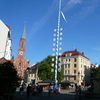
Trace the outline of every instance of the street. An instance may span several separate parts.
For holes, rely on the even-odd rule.
[[[23,99],[20,99],[19,93],[17,90],[16,93],[13,95],[15,96],[14,99],[15,100],[79,100],[79,99],[75,97],[75,93],[74,90],[61,90],[61,92],[59,93],[54,93],[52,92],[50,97],[48,96],[48,92],[46,91],[42,92],[40,97],[38,94],[36,96],[30,95],[29,99],[28,99],[25,94],[22,98]],[[92,100],[90,99],[81,99],[84,100]],[[91,99],[94,100],[100,100],[98,99]]]
[[[29,100],[40,100],[38,99],[45,100],[63,100],[61,99],[66,100],[66,99],[69,100],[74,100],[75,96],[74,95],[74,91],[72,90],[68,91],[70,90],[61,90],[61,93],[54,93],[52,92],[50,97],[48,96],[48,92],[46,91],[42,92],[40,97],[38,94],[36,96],[30,95]],[[15,94],[14,100],[19,100],[20,98],[19,93],[17,90]],[[22,98],[22,100],[27,100],[27,98],[25,94]]]

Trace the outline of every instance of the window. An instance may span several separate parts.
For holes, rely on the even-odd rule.
[[[67,70],[65,70],[65,74],[67,74]]]
[[[81,67],[82,69],[82,65],[81,63]]]
[[[36,77],[36,74],[34,74],[34,77]]]
[[[74,74],[76,74],[76,70],[74,70]]]
[[[67,77],[67,80],[70,80],[70,77]]]
[[[67,57],[67,53],[65,56]]]
[[[65,68],[67,68],[67,64],[65,64]]]
[[[76,60],[78,59],[74,58],[74,62],[78,61]]]
[[[74,68],[78,67],[76,66],[78,65],[74,64]]]
[[[76,80],[76,76],[74,76],[74,80]]]
[[[68,68],[70,68],[70,64],[68,64]]]
[[[61,68],[64,68],[64,64],[63,65],[62,63]]]
[[[70,70],[68,70],[68,74],[70,74]]]

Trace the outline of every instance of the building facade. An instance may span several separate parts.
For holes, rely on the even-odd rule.
[[[26,25],[24,25],[24,28],[22,32],[22,36],[21,36],[18,50],[17,58],[15,59],[14,60],[14,64],[16,69],[18,73],[18,76],[22,78],[24,78],[24,72],[29,66],[30,68],[30,61],[25,59],[24,60],[25,52],[26,38]]]
[[[28,67],[26,71],[25,72],[25,77],[24,80],[25,78],[25,83],[31,83],[35,85],[40,81],[41,81],[38,76],[38,67],[40,63],[40,62],[35,63],[37,64],[33,64],[29,69]]]
[[[62,67],[64,71],[64,80],[68,80],[75,83],[79,85],[81,85],[81,83],[85,83],[90,81],[90,62],[89,58],[86,57],[83,52],[81,53],[76,49],[72,51],[67,51],[63,53],[62,53],[61,57],[61,61]]]
[[[11,58],[12,51],[11,48],[11,42],[12,42],[10,38],[11,32],[11,27],[6,25],[0,20],[0,58],[4,57],[5,59],[10,60]]]

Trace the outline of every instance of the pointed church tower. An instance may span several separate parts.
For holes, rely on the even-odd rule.
[[[20,40],[20,42],[18,52],[18,58],[23,58],[24,60],[25,50],[26,38],[26,25],[24,25],[24,26]]]
[[[14,61],[14,64],[18,74],[18,76],[24,79],[24,71],[30,66],[30,62],[29,61],[24,59],[25,53],[26,37],[26,25],[24,25],[24,26],[20,40],[18,51],[17,57]]]

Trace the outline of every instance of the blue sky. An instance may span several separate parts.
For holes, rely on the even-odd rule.
[[[46,55],[51,55],[53,46],[52,47],[54,30],[56,27],[57,29],[58,9],[59,0],[0,0],[0,19],[6,24],[12,27],[11,34],[12,43],[12,47],[11,47],[13,51],[12,53],[15,57],[16,59],[17,55],[17,52],[22,31],[24,24],[25,20],[26,22],[26,33],[27,37],[26,46],[26,54],[25,59],[27,56],[31,63],[31,65],[42,60],[48,56]],[[84,52],[85,56],[86,56],[92,61],[90,62],[94,64],[96,63],[100,64],[100,10],[100,0],[62,0],[62,6],[61,8],[67,20],[67,24],[61,16],[61,24],[60,24],[63,29],[63,36],[62,34],[63,39],[62,52],[70,50],[73,50],[73,47],[78,49],[79,52]]]

